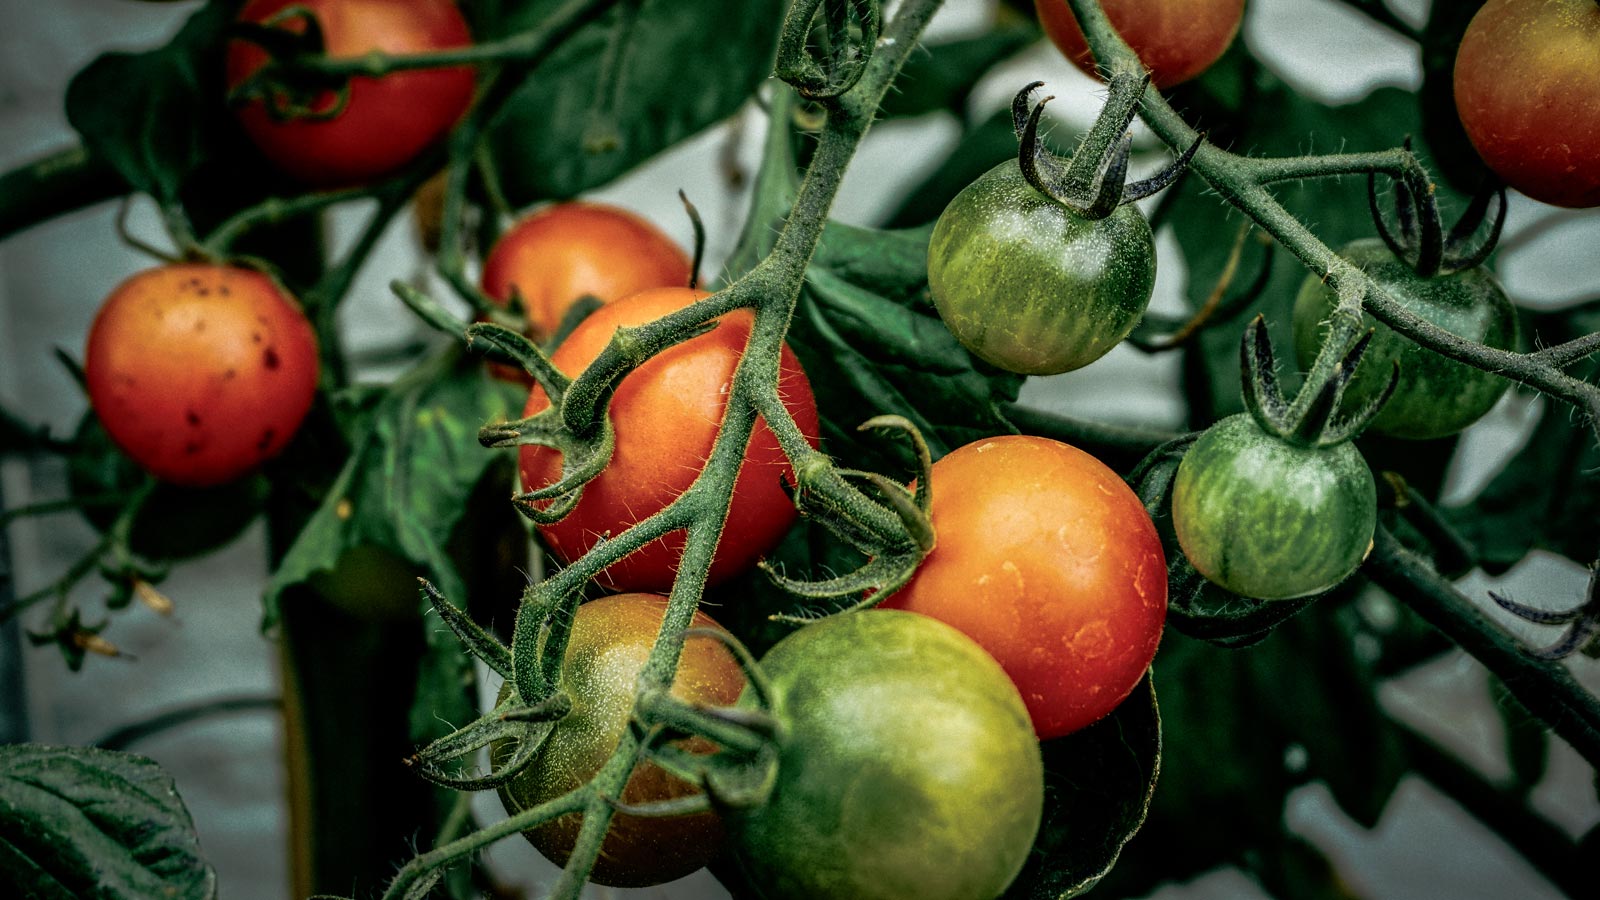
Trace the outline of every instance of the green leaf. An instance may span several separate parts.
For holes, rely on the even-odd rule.
[[[1123,848],[1144,823],[1156,785],[1162,750],[1162,721],[1149,675],[1109,717],[1076,733],[1043,743],[1046,806],[1038,837],[1022,872],[1003,896],[1033,900],[1061,900],[1083,894],[1096,885],[1115,864]]]
[[[487,141],[500,172],[504,191],[512,203],[522,205],[547,197],[568,197],[614,179],[650,157],[734,113],[771,72],[784,4],[776,0],[643,0],[622,49],[618,70],[608,79],[603,70],[610,34],[622,18],[618,7],[576,32],[519,86],[489,134]],[[560,5],[560,0],[484,3],[478,21],[485,37],[500,37],[537,25]],[[598,150],[595,138],[607,134],[615,146]]]
[[[966,130],[954,150],[923,182],[909,192],[903,204],[889,219],[890,228],[904,228],[924,225],[934,221],[943,211],[951,199],[974,180],[1004,160],[1016,157],[1018,149],[1010,108],[1005,108]]]
[[[893,86],[880,107],[880,115],[885,118],[917,116],[932,112],[947,111],[962,115],[973,87],[982,76],[998,63],[1014,55],[1040,37],[1034,22],[1019,18],[1007,18],[999,27],[977,36],[924,45],[924,49],[912,55],[901,70]]]
[[[39,900],[90,898],[104,900],[146,900],[157,897],[173,900],[208,900],[217,896],[216,875],[201,856],[191,819],[171,779],[154,761],[136,755],[97,749],[23,744],[0,746],[0,880],[22,896]]]
[[[215,0],[196,12],[168,45],[145,53],[109,53],[101,55],[72,79],[66,93],[67,118],[93,153],[108,162],[132,188],[149,194],[163,202],[175,201],[188,174],[217,153],[217,132],[226,125],[217,85],[222,66],[220,51],[223,32],[233,15],[233,4]]]

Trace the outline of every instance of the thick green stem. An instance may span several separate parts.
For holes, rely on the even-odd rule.
[[[1483,613],[1479,607],[1436,572],[1426,560],[1402,546],[1391,533],[1380,527],[1374,539],[1376,545],[1365,567],[1366,574],[1494,672],[1518,701],[1540,718],[1594,766],[1600,766],[1600,701],[1577,682],[1562,663],[1537,659],[1529,654],[1519,640]]]
[[[73,146],[19,167],[0,176],[0,240],[43,221],[128,193],[129,186],[110,165],[81,146]]]

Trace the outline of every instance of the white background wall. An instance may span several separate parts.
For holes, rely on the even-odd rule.
[[[225,695],[276,694],[274,652],[256,629],[264,571],[258,527],[221,553],[179,569],[163,587],[179,605],[175,621],[137,607],[119,614],[109,634],[132,659],[90,659],[82,673],[68,673],[54,650],[25,651],[27,704],[33,740],[79,744],[174,705]],[[57,345],[77,356],[97,305],[119,280],[151,263],[115,238],[112,206],[103,205],[48,223],[0,243],[0,402],[30,419],[67,433],[84,409],[78,390],[49,355]],[[1368,834],[1348,822],[1319,787],[1297,792],[1288,811],[1290,825],[1330,853],[1357,892],[1369,898],[1536,898],[1560,896],[1513,852],[1420,781],[1407,780],[1378,829]],[[174,773],[228,897],[248,900],[286,895],[284,788],[275,718],[266,714],[237,714],[171,731],[137,746]],[[68,75],[106,48],[143,48],[164,40],[196,4],[74,0],[43,4],[0,0],[0,167],[9,168],[71,141],[60,103]],[[1297,87],[1350,100],[1377,83],[1417,84],[1415,49],[1333,0],[1251,0],[1243,38]],[[727,253],[739,227],[744,202],[717,177],[717,155],[730,137],[718,128],[596,196],[637,209],[689,243],[674,192],[686,186],[708,219],[712,261]],[[1505,259],[1499,273],[1519,302],[1546,305],[1600,293],[1600,216],[1562,213],[1520,199],[1512,205],[1508,238],[1557,215],[1559,224]],[[1389,686],[1385,699],[1430,733],[1455,745],[1492,777],[1507,772],[1481,669],[1463,656],[1442,660]],[[1175,361],[1121,348],[1088,370],[1029,383],[1024,397],[1044,407],[1125,420],[1176,422]],[[938,118],[880,127],[865,146],[837,202],[837,218],[874,223],[939,160],[957,138],[957,123]],[[344,313],[352,349],[392,345],[420,332],[383,285],[423,266],[408,222],[401,218],[365,271]],[[1062,122],[1084,122],[1096,104],[1097,86],[1041,45],[1001,68],[973,97],[975,118],[1000,107],[1019,83],[1042,77],[1059,99],[1050,109]],[[92,534],[71,514],[21,522],[10,530],[20,594],[51,579],[88,546]],[[1467,437],[1472,459],[1451,475],[1454,495],[1466,496],[1518,442],[1534,408],[1526,396],[1513,395]],[[1600,820],[1586,766],[1557,740],[1550,776],[1535,795],[1537,809],[1576,835]],[[1502,583],[1472,577],[1464,587],[1476,596],[1497,583],[1530,602],[1567,606],[1581,595],[1584,570],[1566,561],[1532,558]],[[9,506],[63,495],[64,475],[59,464],[6,464],[0,483]],[[1259,896],[1241,873],[1224,871],[1159,893],[1162,900]],[[510,877],[541,885],[550,872],[521,841],[511,841],[494,852]],[[989,0],[949,0],[934,29],[945,35],[979,27],[991,10]],[[1184,272],[1164,254],[1156,307],[1176,310]],[[639,896],[723,897],[711,879],[704,876]],[[747,114],[740,156],[752,168],[763,121]],[[148,239],[160,240],[151,210],[136,206],[134,224]],[[1403,14],[1420,22],[1428,0],[1394,0]],[[1600,686],[1600,667],[1584,660],[1574,665],[1591,686]],[[497,801],[485,795],[481,815],[499,816]],[[1551,636],[1517,624],[1537,644]],[[348,235],[351,222],[341,219],[334,233]]]

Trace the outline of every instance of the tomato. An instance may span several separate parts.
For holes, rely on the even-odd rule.
[[[1198,572],[1217,585],[1242,596],[1267,600],[1309,596],[1332,588],[1354,572],[1371,549],[1376,522],[1376,491],[1372,474],[1359,451],[1349,442],[1326,447],[1297,446],[1264,431],[1249,413],[1241,413],[1214,424],[1191,447],[1180,464],[1173,487],[1172,520],[1182,550]]]
[[[520,220],[496,242],[485,263],[482,279],[483,291],[493,299],[508,303],[515,289],[524,302],[532,339],[543,340],[554,334],[569,308],[585,294],[605,303],[651,288],[688,286],[691,263],[681,248],[651,223],[620,208],[598,204],[573,202],[553,205]]]
[[[726,815],[734,852],[748,879],[768,900],[988,900],[999,895],[1023,867],[1042,817],[1043,765],[1025,705],[999,666],[974,641],[934,619],[896,611],[870,610],[836,616],[802,628],[774,646],[760,662],[773,687],[773,711],[781,725],[775,786],[764,805]]]
[[[1106,716],[1136,687],[1157,651],[1165,620],[1167,577],[1160,537],[1139,499],[1115,472],[1087,453],[1060,442],[1032,436],[1004,436],[968,444],[941,458],[931,469],[931,518],[938,541],[909,584],[881,605],[936,617],[969,635],[995,657],[1020,690],[1039,736],[1046,739],[1073,732]]]
[[[1151,299],[1155,276],[1155,248],[1150,226],[1135,206],[1123,204],[1106,219],[1088,220],[1028,185],[1016,160],[1005,161],[974,181],[952,200],[936,222],[928,253],[928,283],[939,314],[955,336],[978,357],[1008,371],[1036,375],[1055,374],[1079,368],[1099,359],[1133,330]]]
[[[578,607],[562,669],[562,686],[572,700],[572,710],[557,723],[535,760],[498,792],[507,811],[511,815],[572,791],[590,781],[616,749],[632,715],[637,680],[661,627],[668,600],[651,594],[624,594],[593,600]],[[600,884],[623,887],[648,886],[679,878],[706,865],[722,848],[724,828],[714,812],[669,818],[639,817],[620,813],[613,817],[590,879]],[[686,641],[671,694],[688,702],[717,706],[733,706],[745,684],[742,670],[728,649],[714,638],[695,636]],[[623,803],[641,804],[684,797],[700,789],[669,774],[651,762],[636,767],[622,793]],[[581,815],[571,814],[524,832],[525,837],[550,860],[564,866],[581,828]],[[721,629],[711,618],[697,611],[692,627]],[[710,751],[711,744],[694,738],[683,745],[689,750]],[[507,743],[497,743],[493,751],[498,759],[515,748]],[[501,691],[502,701],[511,691],[509,683]]]
[[[1394,361],[1400,362],[1400,379],[1392,397],[1369,426],[1375,432],[1408,439],[1436,438],[1458,433],[1487,413],[1511,384],[1506,378],[1448,358],[1418,345],[1367,314],[1364,323],[1376,333],[1345,393],[1346,408],[1357,408],[1378,395],[1389,382]],[[1517,315],[1509,298],[1485,269],[1474,268],[1422,279],[1377,238],[1355,241],[1341,251],[1341,255],[1362,269],[1411,312],[1454,334],[1498,349],[1511,350],[1518,345]],[[1309,368],[1322,344],[1323,324],[1336,306],[1337,296],[1313,276],[1306,279],[1297,297],[1293,317],[1296,351],[1301,367]]]
[[[101,306],[89,334],[84,366],[90,402],[112,440],[140,466],[162,480],[188,486],[218,485],[247,473],[285,448],[311,406],[318,379],[317,339],[300,309],[269,276],[251,269],[211,264],[180,264],[146,270],[121,283]]]
[[[1153,85],[1162,89],[1187,81],[1201,74],[1228,49],[1239,29],[1245,0],[1102,0],[1102,6],[1110,22],[1151,72]],[[1047,36],[1083,72],[1097,76],[1095,61],[1079,25],[1066,0],[1035,0],[1035,8]]]
[[[300,117],[277,121],[260,98],[237,107],[236,116],[251,140],[274,165],[293,177],[316,186],[340,186],[366,183],[402,168],[451,129],[471,103],[475,78],[469,66],[394,72],[381,78],[357,77],[350,79],[348,105],[329,119]],[[466,24],[453,0],[250,0],[239,13],[238,21],[262,23],[290,7],[314,12],[322,30],[327,56],[350,59],[373,51],[402,55],[466,46],[472,42]],[[226,77],[230,89],[237,86],[268,61],[268,54],[256,44],[234,39],[227,48]],[[313,105],[319,113],[336,108],[336,94],[330,90]],[[305,28],[303,19],[295,16],[277,24],[300,32]]]
[[[709,455],[722,419],[735,370],[755,320],[747,309],[724,315],[715,330],[665,350],[626,376],[617,386],[610,408],[616,447],[607,469],[586,485],[578,505],[559,522],[538,529],[555,556],[568,563],[584,554],[602,537],[617,534],[668,505],[694,482]],[[728,517],[709,574],[713,583],[743,571],[777,543],[796,518],[796,509],[781,483],[794,477],[774,435],[759,419],[750,437],[733,490]],[[599,355],[618,327],[642,325],[682,308],[707,294],[685,288],[649,290],[605,305],[581,323],[551,356],[557,368],[574,377]],[[650,543],[601,572],[600,581],[619,590],[667,591],[672,584],[685,539],[681,530]],[[814,396],[798,360],[786,345],[781,356],[778,388],[791,415],[815,446],[819,426]],[[533,490],[559,480],[562,455],[549,447],[522,446],[520,460],[523,488]],[[549,407],[545,392],[535,385],[524,413],[528,417]]]
[[[1510,186],[1537,200],[1564,207],[1588,208],[1600,205],[1600,6],[1592,0],[1489,0],[1469,23],[1456,57],[1453,85],[1458,114],[1474,147],[1487,165]]]

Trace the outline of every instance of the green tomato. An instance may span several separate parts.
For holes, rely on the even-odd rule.
[[[1184,555],[1205,578],[1238,595],[1260,599],[1284,599],[1320,593],[1338,584],[1357,569],[1371,548],[1376,524],[1376,491],[1373,476],[1359,451],[1348,442],[1328,447],[1300,447],[1268,433],[1246,412],[1217,422],[1194,443],[1180,464],[1172,493],[1172,522]]]
[[[1016,160],[1009,160],[988,171],[958,194],[941,214],[930,240],[928,264],[929,285],[937,310],[954,335],[974,354],[997,367],[1021,374],[1046,375],[1078,369],[1102,357],[1133,331],[1152,297],[1156,269],[1154,239],[1148,223],[1134,205],[1122,205],[1105,219],[1088,220],[1028,185]]]
[[[771,900],[988,900],[999,895],[1023,867],[1041,820],[1043,796],[1042,757],[1026,707],[1002,668],[970,638],[937,620],[903,611],[872,610],[833,617],[804,628],[774,646],[761,663],[773,686],[773,711],[781,724],[775,787],[765,805],[726,816],[735,853],[752,884]]]
[[[1486,414],[1511,384],[1509,380],[1443,356],[1417,344],[1366,314],[1363,323],[1377,331],[1345,393],[1345,409],[1357,408],[1383,391],[1396,360],[1401,366],[1397,390],[1370,425],[1371,430],[1394,437],[1412,439],[1436,438],[1456,434]],[[1487,270],[1475,268],[1424,279],[1377,238],[1356,241],[1341,250],[1342,256],[1362,269],[1410,312],[1458,336],[1508,351],[1518,346],[1517,316],[1510,300]],[[1337,296],[1314,276],[1307,278],[1297,297],[1292,318],[1299,365],[1309,369],[1322,343],[1325,322],[1336,306]]]

